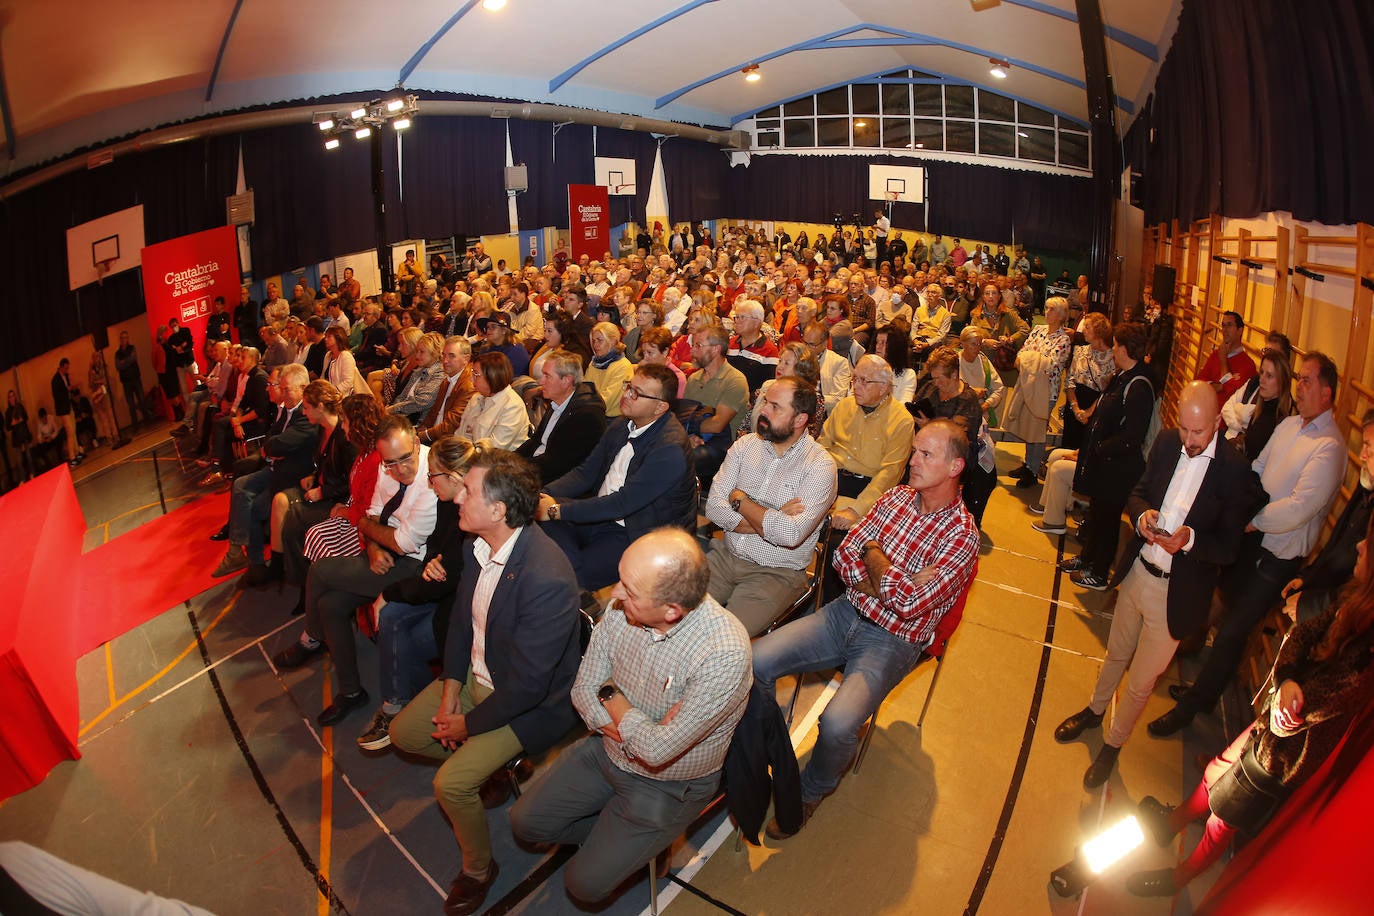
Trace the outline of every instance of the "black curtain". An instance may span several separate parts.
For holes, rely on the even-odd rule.
[[[1183,223],[1210,216],[1252,217],[1270,211],[1290,211],[1296,218],[1334,224],[1374,220],[1374,180],[1366,158],[1374,144],[1374,70],[1369,49],[1374,45],[1374,6],[1365,0],[1330,0],[1320,3],[1279,0],[1256,4],[1245,0],[1184,0],[1172,46],[1161,67],[1150,103],[1132,125],[1125,145],[1133,167],[1141,173],[1140,198],[1149,224],[1178,218]]]
[[[509,123],[512,155],[514,163],[526,165],[529,189],[517,196],[519,223],[522,228],[568,227],[568,207],[567,184],[594,184],[594,167],[592,147],[592,126],[569,123],[556,131],[553,123],[511,119]]]
[[[1030,247],[1069,250],[1086,248],[1091,240],[1090,179],[1005,168],[887,156],[808,156],[770,155],[752,157],[750,165],[731,168],[726,180],[727,202],[720,215],[735,218],[830,223],[837,213],[848,225],[856,211],[868,225],[879,202],[869,200],[868,169],[871,164],[918,166],[927,169],[930,224],[925,226],[925,208],[919,204],[895,203],[892,220],[900,228],[939,232],[949,236],[991,239],[1013,239]]]
[[[664,143],[662,150],[670,217],[676,223],[712,219],[723,213],[726,199],[725,186],[730,171],[728,157],[717,144],[674,138]]]
[[[419,118],[411,129],[401,135],[403,201],[398,203],[399,231],[391,240],[505,233],[509,228],[504,181],[505,149],[505,121],[488,118]],[[387,181],[389,189],[398,185],[395,180]]]

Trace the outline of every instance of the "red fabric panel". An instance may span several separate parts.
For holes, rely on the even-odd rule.
[[[98,612],[98,608],[86,608],[78,601],[79,575],[74,561],[81,553],[85,524],[67,467],[63,465],[0,498],[0,517],[5,521],[0,536],[0,555],[6,559],[0,571],[0,593],[8,596],[0,613],[0,704],[6,712],[0,718],[0,799],[36,786],[58,762],[79,757],[76,744],[78,713],[74,647],[77,616]]]

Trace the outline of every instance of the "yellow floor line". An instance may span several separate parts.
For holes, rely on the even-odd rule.
[[[111,643],[107,642],[104,645],[104,651],[107,674],[107,682],[109,701],[111,708],[115,705],[117,695],[115,688],[115,682],[113,669]]]
[[[82,737],[117,708],[145,691],[171,671],[197,647],[196,643],[192,642],[159,672],[127,694],[112,701],[110,706],[80,728],[78,732],[78,738]],[[209,634],[235,605],[241,593],[237,592],[220,613],[202,632],[202,637]]]
[[[321,756],[321,807],[318,869],[327,883],[330,877],[330,864],[332,845],[333,727],[324,727],[321,736],[325,751]],[[330,901],[322,892],[317,899],[317,916],[329,916],[330,908]],[[324,705],[328,706],[332,701],[330,695],[330,678],[323,679]]]

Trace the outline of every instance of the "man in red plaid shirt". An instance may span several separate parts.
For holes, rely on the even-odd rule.
[[[754,677],[770,691],[781,674],[844,667],[843,682],[820,717],[818,740],[801,778],[804,825],[824,797],[836,788],[856,749],[860,729],[889,693],[914,667],[933,638],[937,623],[970,584],[979,547],[978,528],[961,501],[959,480],[968,457],[966,432],[951,420],[931,420],[916,434],[910,462],[909,484],[890,488],[849,532],[835,552],[833,563],[846,587],[845,594],[815,613],[763,637],[754,644]],[[766,832],[774,840],[791,836],[772,821]]]

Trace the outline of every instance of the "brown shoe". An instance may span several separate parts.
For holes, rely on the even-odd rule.
[[[477,878],[462,872],[455,880],[443,906],[444,916],[466,916],[477,911],[484,902],[499,871],[496,861],[491,860],[485,878]]]
[[[799,832],[804,827],[820,804],[820,800],[813,802],[803,801],[802,805],[801,820],[796,830],[792,831],[784,831],[779,824],[776,817],[771,818],[765,829],[765,835],[772,840],[785,840]]]
[[[232,544],[222,559],[211,575],[216,578],[228,576],[238,572],[248,567],[249,561],[242,547]]]

